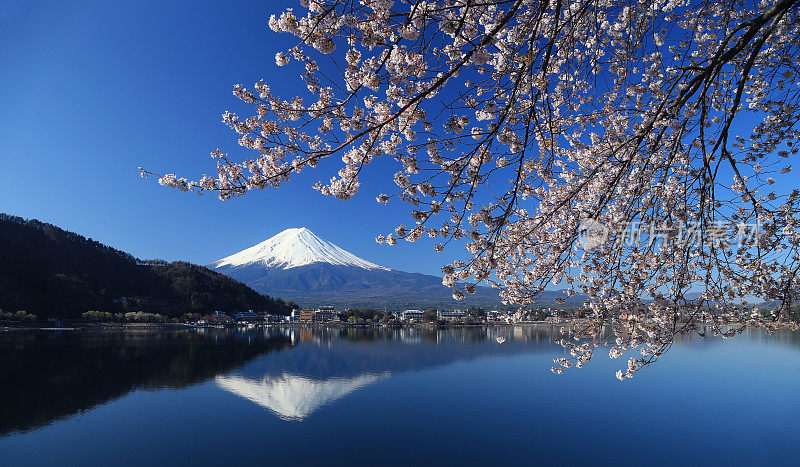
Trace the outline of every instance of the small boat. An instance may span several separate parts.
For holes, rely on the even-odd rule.
[[[499,344],[503,344],[506,340],[506,338],[501,336],[500,336],[496,338],[496,340]]]

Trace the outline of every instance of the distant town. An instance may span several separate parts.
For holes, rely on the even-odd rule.
[[[221,310],[214,311],[208,314],[189,313],[173,318],[157,313],[141,312],[114,313],[98,311],[87,311],[76,319],[41,319],[24,311],[13,313],[0,311],[0,329],[27,328],[77,328],[101,324],[112,325],[175,325],[195,327],[213,327],[279,325],[408,326],[418,325],[429,326],[461,325],[466,326],[528,324],[578,324],[588,322],[585,310],[577,308],[539,307],[523,310],[488,310],[478,307],[459,309],[430,308],[426,309],[407,309],[399,311],[380,310],[375,308],[338,308],[329,305],[312,308],[296,308],[288,314],[279,314],[253,310],[229,313]],[[692,316],[691,320],[698,324],[715,322],[715,318],[730,323],[740,321],[744,310],[735,309],[720,313],[702,312],[700,316]],[[615,316],[615,320],[627,321],[637,317],[624,313]],[[681,318],[682,322],[689,321],[689,314]],[[761,312],[768,313],[770,309],[765,307]]]
[[[383,311],[371,308],[346,308],[338,311],[334,306],[322,306],[315,308],[298,309],[285,316],[250,310],[229,315],[221,311],[217,311],[193,324],[200,325],[229,324],[235,323],[256,324],[268,323],[275,324],[349,324],[353,325],[364,324],[461,324],[465,325],[531,323],[543,322],[555,324],[576,316],[559,309],[545,308],[514,312],[494,310],[486,310],[479,308],[449,310],[432,308],[426,310],[410,309],[399,311]]]
[[[429,324],[448,325],[491,325],[514,324],[558,324],[587,322],[586,310],[578,308],[539,307],[523,310],[487,310],[477,307],[466,309],[448,309],[430,308],[425,310],[415,309],[408,309],[400,311],[383,311],[373,308],[346,308],[337,310],[335,306],[322,306],[315,308],[295,309],[288,315],[279,315],[255,311],[239,312],[229,315],[221,311],[217,311],[191,324],[200,325],[237,324],[302,324],[397,325]],[[695,323],[712,323],[715,318],[730,322],[739,321],[744,310],[735,309],[717,314],[707,310],[691,318]],[[632,314],[620,313],[614,318],[623,321],[637,319]],[[681,317],[681,321],[688,321],[691,313]],[[761,311],[767,313],[770,309],[766,308]]]

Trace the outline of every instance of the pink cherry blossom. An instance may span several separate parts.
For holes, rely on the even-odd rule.
[[[790,309],[800,297],[800,189],[781,193],[775,187],[792,186],[790,171],[800,143],[800,15],[799,0],[766,0],[752,3],[690,0],[459,1],[303,0],[303,12],[291,9],[268,18],[271,30],[297,37],[297,45],[274,56],[277,64],[301,71],[308,92],[282,99],[260,80],[252,89],[236,85],[233,95],[254,109],[249,118],[226,112],[223,116],[246,156],[237,161],[216,150],[217,174],[195,183],[168,173],[158,178],[162,185],[194,192],[213,190],[224,200],[288,182],[295,173],[317,166],[323,158],[342,158],[342,168],[315,186],[324,195],[348,200],[360,190],[359,176],[378,157],[391,157],[400,167],[377,202],[408,202],[411,219],[377,241],[394,246],[399,238],[438,237],[437,252],[454,239],[467,239],[466,256],[444,267],[445,282],[459,299],[478,284],[496,286],[503,301],[526,307],[553,281],[586,296],[582,317],[559,341],[570,355],[556,361],[555,373],[587,364],[597,347],[613,340],[612,358],[637,350],[616,377],[627,380],[664,354],[678,333],[693,331],[730,337],[751,325],[769,329],[790,323]],[[665,234],[645,244],[625,242],[619,227],[633,222],[656,226]],[[613,232],[590,249],[582,249],[580,226],[588,218]],[[720,225],[730,225],[722,233],[742,241],[736,248],[708,240],[711,230],[718,239]],[[688,242],[671,233],[691,223],[698,241]],[[752,310],[753,299],[779,303],[774,310]],[[758,225],[757,232],[744,236],[739,224]]]

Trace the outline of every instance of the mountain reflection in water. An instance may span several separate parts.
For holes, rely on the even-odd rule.
[[[393,329],[369,328],[294,328],[284,330],[295,344],[291,351],[256,359],[230,375],[215,379],[219,387],[268,409],[283,420],[304,420],[324,405],[331,403],[361,388],[398,373],[434,367],[491,355],[507,355],[524,352],[551,351],[554,332],[553,327],[529,327],[501,328],[484,328],[434,329],[419,328]],[[500,346],[495,337],[514,335],[508,345]]]
[[[286,347],[291,341],[282,333],[272,333],[267,336],[254,336],[232,331],[143,330],[119,332],[7,332],[0,335],[0,400],[16,402],[4,405],[0,426],[0,437],[11,432],[25,432],[94,408],[138,390],[155,390],[163,388],[184,388],[207,380],[238,367],[255,357]]]
[[[322,406],[333,402],[361,388],[400,372],[422,369],[495,354],[510,354],[536,350],[525,343],[531,341],[549,344],[554,337],[552,328],[471,328],[438,330],[418,328],[402,329],[347,328],[288,328],[284,330],[294,344],[292,351],[257,359],[229,375],[215,378],[219,387],[267,409],[282,419],[298,421],[305,419]],[[515,332],[517,340],[504,347],[498,345],[495,335],[505,335]]]
[[[16,432],[25,432],[86,411],[139,390],[177,389],[212,380],[221,388],[266,408],[283,420],[303,420],[321,407],[392,374],[496,354],[509,354],[551,349],[554,330],[550,328],[393,329],[373,328],[268,327],[252,329],[212,329],[117,331],[8,332],[0,335],[0,372],[3,382],[0,386],[0,400],[19,402],[6,407],[0,421],[0,436]],[[494,340],[499,335],[512,337],[502,347]],[[527,342],[535,342],[543,345],[532,347]]]
[[[309,378],[285,373],[279,376],[266,376],[260,380],[256,380],[235,376],[218,376],[215,381],[220,387],[232,393],[249,400],[273,412],[280,418],[286,420],[301,420],[307,417],[321,406],[332,402],[362,387],[389,376],[389,372],[379,375],[367,374],[350,378],[332,378],[325,380],[316,380]]]
[[[174,465],[272,462],[283,465],[348,465],[378,462],[385,466],[423,463],[545,465],[654,464],[798,465],[800,403],[796,403],[796,389],[800,384],[800,333],[780,332],[770,336],[754,329],[729,340],[681,335],[664,358],[631,381],[618,382],[613,374],[627,359],[611,360],[602,346],[589,366],[558,377],[549,371],[552,361],[566,352],[552,341],[559,336],[556,327],[534,326],[440,329],[273,327],[265,328],[122,332],[0,332],[0,465]]]

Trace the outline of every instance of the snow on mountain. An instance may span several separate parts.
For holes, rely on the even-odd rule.
[[[345,250],[330,242],[321,239],[305,227],[287,229],[263,242],[212,263],[209,267],[216,268],[237,268],[242,266],[259,265],[270,268],[288,269],[318,263],[326,263],[339,266],[347,266],[356,267],[368,270],[390,270],[390,269],[365,260]]]
[[[280,376],[265,376],[262,380],[257,380],[235,376],[218,376],[215,381],[221,388],[255,403],[270,410],[283,420],[302,420],[306,418],[320,407],[339,399],[354,391],[388,376],[387,372],[382,374],[366,374],[349,378],[332,378],[324,380],[317,380],[302,376],[285,373]]]
[[[497,290],[478,286],[476,295],[470,295],[462,302],[457,302],[452,297],[453,290],[443,285],[441,277],[393,270],[365,260],[317,236],[306,228],[294,228],[286,230],[263,242],[210,264],[208,267],[244,283],[257,291],[270,296],[294,301],[304,306],[328,305],[339,306],[391,306],[399,309],[441,306],[493,306],[501,304]]]

